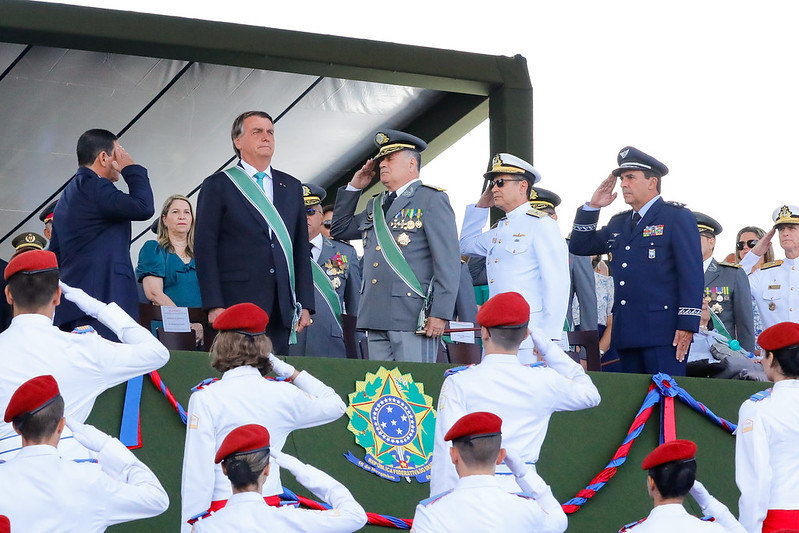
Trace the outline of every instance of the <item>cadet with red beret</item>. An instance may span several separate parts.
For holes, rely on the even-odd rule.
[[[3,273],[8,284],[4,296],[12,306],[14,317],[8,329],[0,334],[0,352],[3,356],[3,370],[0,374],[0,405],[6,405],[14,392],[23,382],[37,375],[52,374],[59,383],[65,402],[66,417],[82,423],[88,418],[97,397],[106,390],[133,378],[160,368],[169,360],[169,352],[153,335],[130,317],[116,303],[106,304],[59,281],[59,266],[53,251],[33,250],[14,256]],[[123,342],[115,343],[103,339],[88,326],[71,333],[61,331],[53,325],[54,310],[62,301],[62,296],[76,304],[83,312],[96,318],[115,333]],[[21,446],[20,440],[9,423],[0,423],[0,460],[9,460]],[[68,459],[87,459],[93,455],[72,438],[68,428],[58,448],[62,457]]]
[[[459,478],[453,489],[423,501],[417,506],[411,531],[418,533],[498,531],[505,532],[527,531],[560,533],[566,530],[567,518],[561,506],[554,497],[549,487],[532,468],[523,461],[514,451],[503,448],[502,419],[491,412],[474,412],[461,417],[447,432],[443,439],[453,442],[448,457],[456,469]],[[512,494],[501,488],[495,475],[495,467],[504,462],[510,469],[524,493]]]
[[[647,488],[650,496],[654,501],[654,508],[646,518],[622,528],[619,533],[630,531],[637,533],[670,533],[677,530],[683,533],[721,532],[738,533],[746,533],[742,526],[737,522],[726,506],[713,497],[696,478],[697,465],[695,459],[697,447],[693,441],[676,439],[663,444],[654,449],[642,462],[642,469],[648,471]],[[715,522],[705,521],[689,514],[683,506],[683,499],[690,492],[705,514],[714,518]]]
[[[215,454],[227,435],[237,427],[248,424],[257,424],[270,428],[272,450],[280,452],[291,430],[321,425],[339,419],[347,408],[335,391],[305,371],[299,371],[273,355],[271,341],[265,332],[269,319],[267,313],[253,303],[240,303],[227,308],[214,320],[213,327],[219,331],[210,349],[212,364],[222,375],[221,379],[205,381],[193,389],[188,406],[188,427],[186,435],[181,486],[183,531],[190,531],[189,519],[223,508],[231,493],[231,487],[220,466],[214,462]],[[282,493],[278,467],[271,468],[262,489],[263,497]],[[264,379],[271,370],[280,378],[290,378],[291,382]]]
[[[168,496],[154,474],[119,441],[91,426],[64,418],[65,399],[61,396],[57,380],[51,375],[41,375],[26,381],[14,392],[5,411],[4,420],[13,424],[14,430],[22,436],[22,450],[10,461],[0,464],[0,513],[9,518],[16,532],[103,532],[109,525],[155,516],[168,508]],[[78,462],[63,458],[56,448],[66,425],[70,428],[74,439],[97,454],[97,462]]]
[[[769,533],[785,528],[799,529],[799,324],[792,322],[782,322],[767,328],[758,338],[758,343],[765,352],[762,362],[767,378],[775,384],[772,388],[752,396],[740,407],[736,437],[736,481],[741,493],[739,504],[739,519],[748,532]]]
[[[227,435],[215,455],[215,463],[221,464],[222,470],[231,482],[233,494],[224,508],[201,518],[193,526],[193,533],[206,533],[238,531],[245,531],[347,533],[360,529],[367,521],[366,513],[343,485],[327,474],[284,453],[270,449],[270,436],[267,429],[257,424],[248,424],[235,429]],[[272,507],[265,503],[261,492],[270,470],[270,455],[280,467],[289,470],[301,484],[331,507],[325,511],[313,511],[297,509],[290,506],[282,507]]]
[[[476,320],[482,326],[481,331],[485,352],[481,363],[451,374],[444,380],[439,397],[431,475],[431,496],[454,488],[459,478],[455,467],[449,459],[449,445],[445,439],[448,430],[465,414],[480,411],[493,412],[504,421],[503,441],[504,447],[518,451],[524,463],[532,465],[537,461],[552,413],[556,411],[571,411],[597,406],[600,401],[599,392],[583,369],[551,341],[548,334],[537,328],[532,329],[533,343],[547,364],[527,366],[521,364],[517,356],[520,344],[530,335],[528,328],[530,316],[529,305],[520,293],[506,291],[491,298],[481,307]],[[506,465],[501,465],[497,470],[500,486],[509,492],[517,492],[520,488]]]

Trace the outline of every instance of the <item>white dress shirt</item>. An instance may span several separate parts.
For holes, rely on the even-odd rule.
[[[184,453],[181,490],[182,500],[182,526],[185,532],[191,530],[186,521],[206,511],[213,501],[229,499],[232,492],[229,480],[222,472],[221,466],[214,463],[214,455],[224,439],[233,429],[246,424],[258,424],[268,428],[271,448],[280,451],[291,431],[321,425],[340,418],[346,410],[345,404],[334,390],[303,370],[291,383],[266,380],[255,367],[241,366],[225,372],[221,379],[193,393],[190,398],[188,408],[188,423]],[[269,475],[263,488],[263,495],[268,496],[282,493],[278,464],[272,463]]]
[[[320,234],[310,240],[311,248],[311,256],[314,262],[318,262],[320,256],[322,251],[323,243],[323,236],[320,232]]]
[[[736,436],[736,482],[741,493],[739,504],[739,519],[745,529],[751,533],[760,532],[768,510],[799,510],[799,379],[785,379],[774,384],[771,394],[759,400],[747,399],[740,408]]]
[[[109,525],[155,516],[165,511],[169,503],[168,496],[153,473],[116,439],[110,439],[98,454],[98,463],[78,462],[61,458],[56,448],[48,445],[25,446],[12,460],[0,465],[0,514],[8,516],[13,532],[82,533],[103,532]]]
[[[159,368],[169,360],[169,352],[149,331],[138,324],[114,303],[108,305],[100,312],[98,319],[112,330],[125,343],[116,343],[103,339],[96,333],[70,333],[60,331],[47,316],[39,314],[22,314],[14,317],[9,328],[0,334],[0,354],[2,354],[3,370],[0,374],[0,406],[6,406],[19,385],[34,377],[49,374],[54,376],[65,402],[65,416],[82,423],[86,421],[98,396],[106,390],[126,381]],[[10,460],[21,447],[21,439],[10,424],[0,421],[0,460]],[[94,457],[92,453],[74,440],[67,427],[58,448],[61,456],[67,459],[82,459]]]

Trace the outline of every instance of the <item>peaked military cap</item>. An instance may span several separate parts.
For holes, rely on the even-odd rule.
[[[56,379],[51,375],[42,375],[33,378],[20,385],[13,394],[10,400],[4,415],[4,422],[9,423],[19,416],[26,414],[32,414],[37,412],[51,403],[60,394]]]
[[[693,213],[697,221],[697,225],[700,233],[705,232],[710,232],[714,234],[712,235],[717,235],[721,233],[723,229],[719,222],[709,216],[699,212],[694,211]]]
[[[308,206],[320,204],[326,197],[326,192],[324,188],[318,185],[309,183],[303,183],[302,186],[303,195],[305,206]]]
[[[501,417],[489,412],[474,412],[463,416],[457,421],[453,425],[445,435],[445,441],[449,441],[461,438],[472,437],[500,435],[502,422]]]
[[[649,170],[653,171],[662,177],[668,173],[668,167],[653,157],[631,146],[627,146],[620,151],[617,157],[617,164],[620,166],[611,173],[617,177],[626,170]]]
[[[774,210],[772,217],[774,221],[774,225],[789,224],[799,224],[799,207],[792,205],[784,205]]]
[[[248,424],[236,428],[226,436],[215,456],[215,463],[220,463],[227,457],[233,454],[240,453],[247,453],[266,449],[270,447],[270,436],[268,431],[265,427],[255,424]]]
[[[56,199],[49,204],[40,212],[39,217],[40,221],[46,224],[53,221],[53,215],[55,207],[57,203],[58,199]]]
[[[427,148],[427,143],[421,139],[410,134],[401,131],[388,129],[383,129],[375,133],[374,141],[379,150],[373,158],[378,159],[395,152],[403,150],[412,150],[421,152]]]
[[[561,198],[553,192],[542,188],[532,187],[530,194],[530,205],[534,208],[538,209],[547,208],[553,208],[558,206],[561,202]]]
[[[697,446],[694,442],[687,440],[678,439],[664,443],[658,446],[642,461],[642,470],[649,470],[654,467],[667,463],[677,461],[688,461],[694,459],[697,451]]]
[[[484,174],[484,178],[491,179],[494,175],[507,174],[520,174],[533,180],[533,184],[541,180],[541,176],[533,166],[522,159],[509,153],[497,153],[492,158],[488,171]]]
[[[28,232],[17,235],[12,241],[12,245],[15,249],[17,253],[32,250],[43,250],[47,243],[46,238],[34,232]]]

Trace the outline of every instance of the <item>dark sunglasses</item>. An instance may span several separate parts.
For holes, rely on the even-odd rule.
[[[501,189],[506,183],[511,182],[516,182],[523,181],[522,179],[512,178],[500,178],[495,180],[490,180],[488,183],[489,188],[495,186]]]
[[[318,213],[320,213],[321,215],[322,211],[321,210],[317,210],[313,208],[306,208],[306,213],[308,216],[312,216]]]
[[[331,228],[332,224],[332,222],[331,220],[327,220],[323,222],[323,226],[326,228]]]
[[[745,244],[749,249],[753,248],[757,245],[758,241],[759,240],[749,240],[747,241],[738,241],[736,244],[736,249],[739,250],[743,250]]]

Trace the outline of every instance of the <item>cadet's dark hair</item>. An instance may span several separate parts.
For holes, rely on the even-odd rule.
[[[13,426],[25,439],[34,443],[38,443],[48,439],[55,433],[64,413],[64,402],[63,398],[60,394],[47,405],[34,413],[28,413],[17,416],[12,421]]]
[[[58,270],[41,272],[29,274],[21,272],[15,274],[9,278],[7,284],[12,297],[14,301],[14,305],[18,310],[29,311],[34,311],[40,309],[48,304],[52,299],[58,289],[59,274]]]
[[[92,165],[99,154],[103,151],[110,156],[114,149],[114,143],[117,139],[117,136],[108,130],[100,129],[90,129],[81,135],[77,144],[77,157],[79,166],[88,166]]]
[[[688,461],[676,461],[667,463],[654,467],[649,470],[649,475],[653,480],[658,491],[664,499],[682,497],[688,494],[696,479],[696,461],[692,459]]]
[[[234,331],[221,331],[216,335],[210,349],[210,353],[213,367],[220,372],[247,365],[257,368],[263,376],[267,374],[273,369],[268,357],[272,350],[272,343],[267,335],[252,336]]]
[[[494,327],[488,328],[489,334],[493,343],[499,348],[505,350],[514,350],[519,348],[519,346],[529,334],[528,329],[528,322],[518,327]]]
[[[334,211],[334,204],[328,204],[323,207],[323,214],[328,214],[326,213],[330,212]]]
[[[469,467],[487,467],[495,465],[499,453],[501,448],[501,435],[486,435],[488,436],[469,437],[465,437],[453,440],[453,446],[458,449],[462,461]]]
[[[231,130],[231,139],[233,143],[233,148],[236,156],[240,158],[241,156],[240,152],[233,142],[244,134],[244,128],[243,126],[245,119],[254,116],[268,119],[274,126],[274,121],[268,113],[263,111],[249,111],[239,115],[233,122]]]
[[[222,463],[225,467],[227,476],[233,486],[237,489],[243,489],[255,483],[268,464],[271,450],[267,447],[266,449],[243,453],[232,454],[224,459]]]
[[[795,345],[783,348],[772,351],[774,357],[771,364],[773,365],[775,360],[779,362],[781,368],[783,373],[786,377],[793,378],[799,377],[799,345]]]

